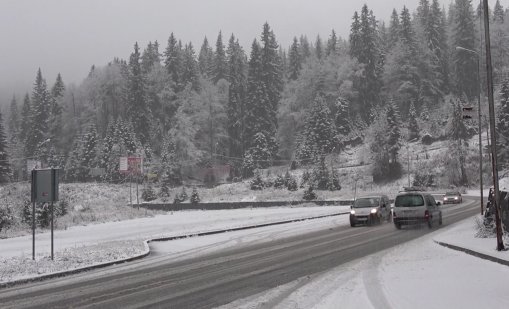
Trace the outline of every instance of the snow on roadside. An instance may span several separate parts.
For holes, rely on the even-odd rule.
[[[0,240],[0,282],[4,282],[58,271],[78,268],[132,257],[143,253],[144,241],[148,239],[194,234],[202,232],[226,229],[252,225],[347,212],[350,208],[346,206],[311,206],[307,207],[284,207],[205,211],[185,211],[175,212],[165,215],[158,215],[152,218],[141,218],[125,221],[74,227],[64,230],[55,231],[55,247],[56,259],[53,263],[48,257],[50,253],[50,232],[36,234],[36,248],[37,260],[35,264],[31,259],[31,236],[18,237]]]
[[[0,283],[34,277],[46,274],[62,272],[110,262],[120,261],[147,253],[148,249],[143,242],[137,241],[112,241],[89,246],[65,248],[63,251],[56,252],[54,256],[54,261],[48,256],[44,254],[37,254],[35,262],[31,256],[17,256],[4,259],[0,257]]]
[[[448,228],[439,230],[417,239],[334,268],[329,271],[311,276],[303,277],[278,287],[217,308],[222,309],[295,308],[329,309],[336,308],[379,308],[384,309],[413,308],[417,309],[450,308],[509,308],[509,295],[505,289],[509,284],[509,267],[440,246],[434,240],[447,240],[455,244],[462,244],[481,251],[486,250],[492,255],[496,255],[494,248],[494,239],[474,239],[473,217]],[[509,252],[502,252],[503,257],[509,260]]]

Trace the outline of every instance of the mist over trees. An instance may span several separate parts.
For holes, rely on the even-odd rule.
[[[276,35],[268,23],[263,24],[259,38],[241,38],[219,31],[217,38],[204,38],[199,49],[171,32],[166,43],[150,42],[144,47],[134,43],[129,59],[115,58],[105,66],[94,66],[79,86],[66,87],[65,76],[57,76],[54,83],[48,85],[41,69],[37,69],[32,94],[15,95],[8,110],[2,112],[4,122],[0,124],[0,181],[26,179],[26,159],[40,159],[47,166],[64,168],[66,181],[120,181],[118,156],[143,155],[149,168],[167,187],[182,184],[184,168],[191,166],[208,167],[227,164],[233,167],[232,177],[251,177],[255,169],[278,165],[319,163],[330,153],[341,153],[346,147],[364,142],[370,145],[373,174],[377,180],[384,180],[400,169],[399,154],[402,143],[426,136],[434,140],[447,139],[457,141],[456,153],[462,154],[462,141],[473,132],[455,125],[459,104],[469,104],[477,99],[477,60],[475,55],[455,48],[459,46],[481,53],[482,37],[479,8],[474,8],[471,0],[455,0],[447,10],[438,0],[422,0],[414,13],[405,7],[395,8],[390,16],[378,17],[366,4],[353,13],[348,38],[340,38],[332,28],[328,37],[309,38],[296,33],[290,46],[280,46]],[[496,85],[501,84],[506,78],[509,56],[509,23],[506,10],[497,1],[491,13],[493,56]],[[507,82],[503,84],[499,121],[501,140],[507,140]],[[107,173],[99,178],[90,174],[91,168],[102,168]],[[251,41],[250,51],[244,50],[239,40]]]

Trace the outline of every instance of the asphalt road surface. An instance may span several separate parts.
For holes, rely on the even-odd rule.
[[[388,223],[377,226],[363,226],[352,228],[347,223],[306,234],[223,250],[215,253],[176,262],[166,259],[162,256],[149,257],[140,262],[129,263],[104,271],[92,271],[84,274],[22,285],[0,290],[0,308],[194,308],[211,308],[273,288],[305,276],[328,270],[342,264],[391,247],[419,237],[431,231],[426,227],[405,227],[401,230],[396,230],[394,226]],[[479,203],[466,199],[460,206],[446,206],[442,207],[444,224],[446,226],[479,213]]]

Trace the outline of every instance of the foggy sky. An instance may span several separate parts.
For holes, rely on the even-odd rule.
[[[388,21],[393,8],[400,12],[404,4],[413,12],[420,0],[199,0],[0,0],[0,106],[8,104],[15,93],[19,105],[25,92],[31,91],[37,69],[40,67],[49,87],[54,83],[57,73],[60,72],[66,85],[73,83],[79,84],[87,75],[92,65],[103,66],[116,57],[127,59],[133,50],[133,45],[137,41],[142,51],[148,42],[157,40],[160,44],[160,52],[164,51],[171,32],[185,43],[191,41],[197,54],[205,36],[214,46],[219,30],[223,32],[223,41],[225,45],[233,32],[248,53],[253,39],[259,39],[263,24],[267,21],[273,30],[279,43],[287,50],[294,36],[306,35],[313,43],[318,33],[326,41],[333,28],[342,38],[348,38],[353,13],[360,10],[365,2],[378,19]],[[451,0],[440,0],[442,5],[447,6]]]

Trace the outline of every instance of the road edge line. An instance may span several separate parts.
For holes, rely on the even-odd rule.
[[[435,240],[432,240],[436,243],[442,246],[450,249],[468,254],[476,257],[494,262],[507,266],[509,266],[509,261],[507,260],[502,259],[486,254],[482,253],[469,249],[458,246],[443,242]]]

